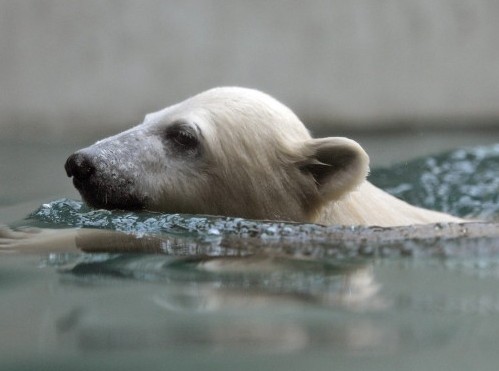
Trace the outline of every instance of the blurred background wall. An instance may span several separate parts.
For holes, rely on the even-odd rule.
[[[191,0],[110,0],[0,0],[0,137],[53,142],[65,138],[99,137],[140,122],[145,114],[171,104],[210,87],[222,85],[239,85],[257,88],[268,92],[290,106],[312,127],[333,123],[337,126],[362,129],[438,125],[448,128],[476,125],[497,128],[499,115],[499,2],[495,0],[320,0],[301,1]]]

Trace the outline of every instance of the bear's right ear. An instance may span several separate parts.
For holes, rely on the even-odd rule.
[[[309,172],[314,178],[320,195],[326,200],[335,200],[362,183],[367,177],[369,170],[369,158],[367,154],[357,142],[346,138],[338,137],[331,137],[329,138],[324,138],[308,140],[305,144],[305,149],[306,159],[299,164],[302,171]]]

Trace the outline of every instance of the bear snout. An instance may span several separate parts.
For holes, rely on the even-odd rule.
[[[68,157],[64,166],[66,172],[68,177],[72,177],[73,184],[80,194],[83,200],[90,206],[96,208],[130,210],[136,210],[143,209],[148,197],[142,194],[138,194],[134,184],[133,179],[127,177],[116,168],[116,159],[103,158],[101,152],[96,152],[93,150],[84,149],[74,153]]]
[[[96,168],[89,156],[83,153],[76,152],[70,156],[67,160],[65,164],[65,169],[68,177],[73,177],[73,179],[81,183],[83,183],[89,179],[95,172]]]

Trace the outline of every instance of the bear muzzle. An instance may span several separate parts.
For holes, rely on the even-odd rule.
[[[68,177],[73,177],[73,183],[77,189],[92,176],[95,172],[96,168],[89,156],[85,154],[77,152],[71,155],[67,160],[65,164],[65,169]]]
[[[68,177],[72,178],[73,184],[80,194],[84,201],[90,206],[95,208],[129,210],[139,210],[145,208],[146,197],[140,197],[135,193],[134,180],[116,176],[116,171],[110,171],[108,166],[103,169],[98,162],[98,157],[81,150],[69,156],[64,166]]]

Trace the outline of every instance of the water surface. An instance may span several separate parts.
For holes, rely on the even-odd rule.
[[[101,252],[43,253],[33,254],[3,253],[0,262],[0,368],[5,369],[138,369],[207,369],[220,370],[387,369],[408,370],[431,369],[448,370],[495,369],[499,361],[497,350],[499,327],[499,243],[496,223],[485,224],[482,229],[436,225],[422,234],[405,235],[377,228],[306,225],[201,216],[114,212],[89,209],[79,201],[61,199],[43,205],[11,226],[96,229],[119,232],[136,240],[145,241],[146,253],[101,248]],[[373,182],[414,203],[466,216],[498,220],[499,145],[454,151],[440,156],[423,158],[407,164],[373,171]],[[445,237],[453,227],[457,234]]]

